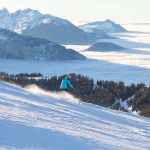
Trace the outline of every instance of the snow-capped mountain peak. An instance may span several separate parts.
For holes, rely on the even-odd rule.
[[[61,23],[65,23],[65,24],[69,23],[69,21],[55,17],[51,15],[47,14],[43,14],[36,10],[33,10],[29,8],[28,9],[20,10],[20,9],[15,12],[11,13],[5,8],[4,8],[0,10],[0,28],[4,28],[10,30],[12,30],[19,33],[22,33],[23,30],[34,27],[35,26],[41,24],[45,24],[49,23],[54,22],[58,24]]]
[[[95,43],[96,40],[100,38],[111,38],[106,33],[102,32],[97,35],[93,34],[89,34],[73,24],[69,21],[49,14],[43,14],[37,10],[33,10],[29,8],[27,9],[22,10],[18,10],[15,12],[11,13],[6,9],[4,9],[0,10],[0,28],[1,28],[13,31],[19,33],[23,35],[29,36],[46,39],[53,42],[61,44],[86,44]]]
[[[81,29],[87,32],[102,32],[102,31],[107,33],[118,32],[126,32],[126,28],[125,30],[121,25],[117,24],[109,19],[108,19],[104,21],[98,21],[90,23],[80,26]]]

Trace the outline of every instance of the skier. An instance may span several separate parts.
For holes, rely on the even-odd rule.
[[[69,78],[67,75],[62,81],[60,87],[61,90],[68,91],[69,87],[70,88],[74,89],[74,86],[70,83]]]

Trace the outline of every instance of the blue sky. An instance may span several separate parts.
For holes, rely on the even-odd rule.
[[[121,23],[125,23],[144,22],[150,22],[150,0],[0,0],[0,8],[6,7],[7,8],[12,12],[18,9],[30,8],[39,10],[40,11],[44,13],[49,13],[54,15],[60,17],[71,20],[74,23],[82,24],[84,22],[88,22],[92,21],[108,19],[108,18]]]

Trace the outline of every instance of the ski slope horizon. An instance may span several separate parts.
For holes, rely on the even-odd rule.
[[[150,146],[150,119],[139,116],[133,114],[125,113],[113,110],[90,104],[85,103],[81,103],[80,100],[75,98],[69,94],[64,92],[57,93],[53,93],[45,91],[34,85],[30,85],[24,89],[15,85],[9,84],[4,82],[0,82],[0,149],[8,150],[25,150],[29,149],[36,150],[34,149],[47,150],[75,150],[79,149],[86,150],[96,150],[100,149],[105,150],[111,149],[112,150],[148,150]]]

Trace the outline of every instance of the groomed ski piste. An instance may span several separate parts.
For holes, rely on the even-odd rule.
[[[47,92],[41,89],[34,85],[30,85],[25,89],[21,88],[18,86],[10,84],[4,82],[0,82],[0,150],[150,150],[150,119],[129,113],[125,113],[108,109],[98,106],[90,104],[85,103],[64,92],[57,93],[53,93]]]

